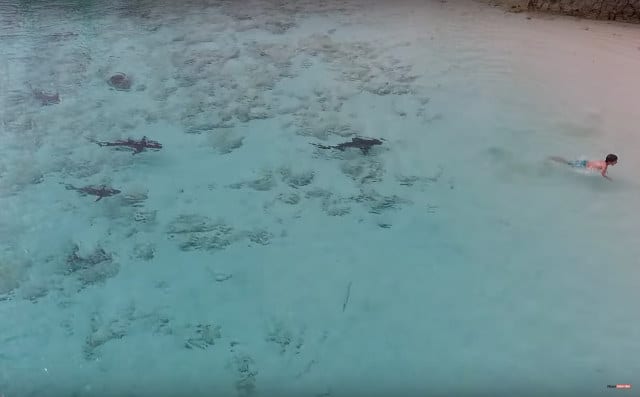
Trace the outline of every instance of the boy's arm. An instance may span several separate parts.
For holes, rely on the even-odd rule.
[[[604,169],[602,170],[601,175],[605,178],[611,181],[611,178],[606,175],[608,167],[608,165],[605,165]]]

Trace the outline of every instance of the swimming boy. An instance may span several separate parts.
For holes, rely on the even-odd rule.
[[[583,168],[593,170],[598,170],[605,179],[612,180],[606,174],[609,166],[617,165],[618,156],[614,154],[608,154],[604,160],[593,160],[595,161],[581,160],[569,161],[561,157],[554,156],[550,158],[551,160],[574,167],[579,168]]]

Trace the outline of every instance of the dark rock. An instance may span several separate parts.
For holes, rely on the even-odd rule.
[[[130,89],[132,85],[131,81],[127,75],[123,73],[116,73],[107,80],[108,84],[112,87],[117,90],[121,90],[126,91]]]
[[[500,0],[498,4],[513,12],[520,12],[524,10],[546,12],[567,15],[583,18],[605,20],[612,20],[633,23],[640,23],[640,0],[628,0],[624,1],[614,0]]]

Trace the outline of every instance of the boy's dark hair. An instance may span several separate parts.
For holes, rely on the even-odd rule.
[[[613,154],[608,154],[605,159],[606,163],[612,163],[617,161],[618,159],[617,155]]]

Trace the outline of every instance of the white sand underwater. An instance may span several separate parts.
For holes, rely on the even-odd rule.
[[[467,1],[192,1],[179,4],[169,1],[99,4],[35,2],[0,6],[0,304],[0,396],[201,395],[264,396],[431,395],[609,395],[608,383],[640,383],[639,248],[640,146],[640,27],[537,15],[509,14],[488,5]],[[619,164],[610,170],[611,182],[547,162],[547,156],[602,158],[609,152],[619,154]],[[163,143],[163,150],[135,155],[94,144],[89,139],[112,140],[145,136]],[[310,144],[335,145],[358,135],[386,140],[366,155],[357,150],[322,150]],[[96,202],[64,187],[105,183],[123,192]],[[60,92],[61,103],[43,107],[32,98],[30,87]],[[135,83],[130,91],[114,91],[105,82],[115,72],[128,73]]]

